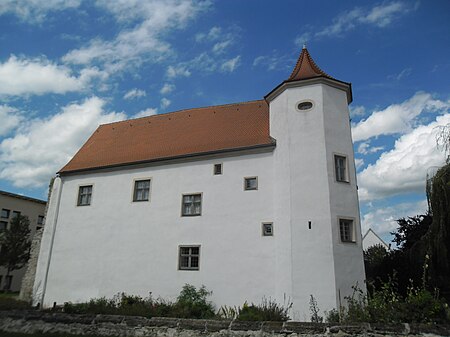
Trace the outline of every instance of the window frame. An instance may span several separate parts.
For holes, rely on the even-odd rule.
[[[150,202],[151,196],[151,190],[152,182],[152,178],[148,177],[150,178],[142,178],[134,179],[133,182],[132,203],[136,202],[138,203],[141,202]],[[138,183],[140,182],[144,182],[147,181],[149,182],[148,189],[148,197],[147,199],[143,199],[141,200],[136,198],[136,192],[137,192],[136,188]]]
[[[0,216],[0,218],[5,219],[9,219],[11,212],[11,210],[10,209],[2,208]],[[3,216],[3,212],[6,212],[7,216]]]
[[[178,270],[181,271],[199,271],[200,269],[200,261],[201,249],[201,245],[179,245],[178,248]],[[188,259],[188,266],[186,267],[182,266],[182,257],[186,257],[187,255]],[[197,257],[197,267],[192,267],[192,257]],[[182,249],[184,248],[189,248],[189,253],[187,254],[182,254]],[[191,249],[193,248],[198,248],[198,253],[196,254],[192,254]]]
[[[354,218],[346,217],[339,217],[338,220],[338,226],[339,236],[340,242],[345,244],[349,243],[354,244],[356,243],[356,231],[355,220]],[[343,224],[348,223],[350,224],[350,228],[348,230],[348,239],[346,238],[342,229],[341,223]]]
[[[42,215],[38,215],[37,224],[39,226],[43,226],[44,224],[44,222],[45,216]]]
[[[21,211],[13,211],[15,210],[12,211],[11,220],[17,218],[15,217],[21,216],[22,212],[21,214]]]
[[[196,192],[194,193],[186,193],[182,194],[181,207],[181,215],[182,217],[186,217],[201,216],[202,214],[203,194],[202,192]],[[189,197],[187,196],[193,196],[191,197],[200,196],[200,209],[199,213],[192,214],[188,214],[184,212],[185,210],[185,200],[184,202],[185,197]],[[191,203],[194,205],[194,202]]]
[[[309,99],[303,99],[305,100],[298,101],[295,105],[295,107],[296,111],[301,112],[307,112],[313,110],[315,106],[315,102],[313,100]],[[306,103],[311,103],[311,107],[310,107],[306,109],[299,109],[299,107],[301,104],[305,104]]]
[[[0,224],[4,224],[4,228],[2,229],[0,225],[0,232],[8,229],[8,222],[6,221],[0,221]]]
[[[265,237],[269,237],[274,236],[273,226],[273,222],[263,222],[262,225],[262,236]],[[266,231],[266,226],[270,226],[270,232]]]
[[[94,184],[84,184],[78,186],[78,187],[77,206],[79,207],[90,206],[92,205],[93,190]],[[90,187],[91,188],[90,192],[89,203],[83,204],[81,202],[81,198],[82,194],[81,193],[81,189],[86,187]]]
[[[258,190],[258,186],[259,184],[258,180],[258,176],[250,176],[248,177],[244,177],[244,191],[251,191]],[[254,179],[256,182],[256,187],[252,188],[247,188],[247,181],[252,180]]]
[[[336,182],[345,183],[350,183],[349,172],[348,158],[346,155],[340,154],[335,153],[333,159],[335,160],[333,161],[334,171],[335,180]],[[338,165],[338,159],[343,159],[344,167],[344,177],[342,178],[341,176],[342,172],[341,172],[337,169],[341,167],[339,166]]]
[[[223,163],[215,163],[213,166],[213,175],[223,175]],[[220,173],[218,173],[217,169],[215,168],[220,167]]]

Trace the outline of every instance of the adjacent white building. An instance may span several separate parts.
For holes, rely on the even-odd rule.
[[[119,292],[175,298],[186,283],[198,286],[204,285],[213,292],[211,300],[217,305],[241,305],[245,301],[259,303],[263,297],[275,299],[279,304],[293,302],[291,318],[308,321],[310,294],[315,297],[321,310],[329,310],[342,304],[356,283],[364,289],[364,267],[355,168],[348,105],[352,100],[351,85],[333,78],[322,71],[304,48],[291,75],[261,100],[234,104],[193,109],[103,125],[99,127],[67,165],[61,169],[53,186],[34,287],[34,301],[47,307],[68,301],[77,302],[100,296],[111,297]]]
[[[382,239],[381,239],[379,235],[374,232],[370,227],[364,235],[362,240],[363,250],[365,251],[369,248],[373,246],[380,245],[386,249],[388,252],[390,249],[390,243],[389,245]]]

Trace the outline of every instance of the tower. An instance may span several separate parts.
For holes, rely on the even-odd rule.
[[[278,280],[276,290],[278,299],[289,296],[293,303],[294,319],[305,320],[308,312],[310,295],[315,297],[321,310],[330,310],[344,304],[344,298],[352,293],[352,286],[356,285],[365,290],[363,256],[353,146],[351,136],[348,105],[352,100],[351,84],[333,78],[318,67],[304,45],[292,74],[265,97],[269,105],[270,117],[270,133],[277,141],[274,157],[274,175],[277,181],[274,185],[274,222],[278,224],[276,242],[277,259],[276,272]]]

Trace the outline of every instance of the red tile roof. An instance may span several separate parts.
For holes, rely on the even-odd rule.
[[[191,155],[197,155],[223,151],[268,146],[273,146],[274,142],[269,133],[269,111],[267,102],[263,100],[249,102],[192,109],[102,125],[98,128],[71,160],[58,172],[63,174],[99,168],[110,167],[169,159]]]
[[[311,78],[316,77],[321,77],[321,76],[333,79],[335,79],[319,68],[310,55],[305,46],[303,48],[296,64],[290,76],[287,81],[294,81]]]

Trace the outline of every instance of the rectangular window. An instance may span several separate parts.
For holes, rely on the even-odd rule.
[[[349,219],[339,219],[339,223],[340,237],[342,242],[355,242],[354,228],[353,224],[353,220]]]
[[[2,209],[1,212],[1,218],[7,218],[5,219],[9,218],[10,212],[10,210],[8,209]]]
[[[7,228],[8,223],[4,221],[0,221],[0,231],[6,230]]]
[[[37,224],[38,226],[42,226],[44,223],[44,216],[40,215],[38,217]]]
[[[21,215],[21,212],[19,211],[13,211],[12,214],[12,219],[14,219],[16,217]]]
[[[347,162],[347,158],[344,156],[336,155],[334,156],[335,166],[335,170],[336,180],[339,182],[348,182]]]
[[[199,268],[200,246],[180,246],[179,249],[179,270],[199,270]]]
[[[9,290],[11,289],[12,281],[13,276],[11,275],[7,275],[9,276],[5,276],[5,284],[3,288],[5,290]]]
[[[214,164],[214,175],[222,175],[222,164]]]
[[[79,189],[78,201],[77,205],[80,206],[87,206],[91,204],[92,189],[92,185],[89,185],[85,186],[80,186]]]
[[[257,190],[258,188],[258,181],[257,177],[247,177],[245,178],[244,179],[244,190]]]
[[[182,216],[197,216],[201,215],[201,207],[202,195],[200,194],[190,194],[188,195],[183,195],[182,200]]]
[[[273,223],[263,223],[262,226],[262,235],[265,236],[273,236]]]
[[[133,200],[134,202],[143,201],[149,201],[150,183],[150,179],[146,179],[148,180],[136,180],[135,183],[134,189]]]

